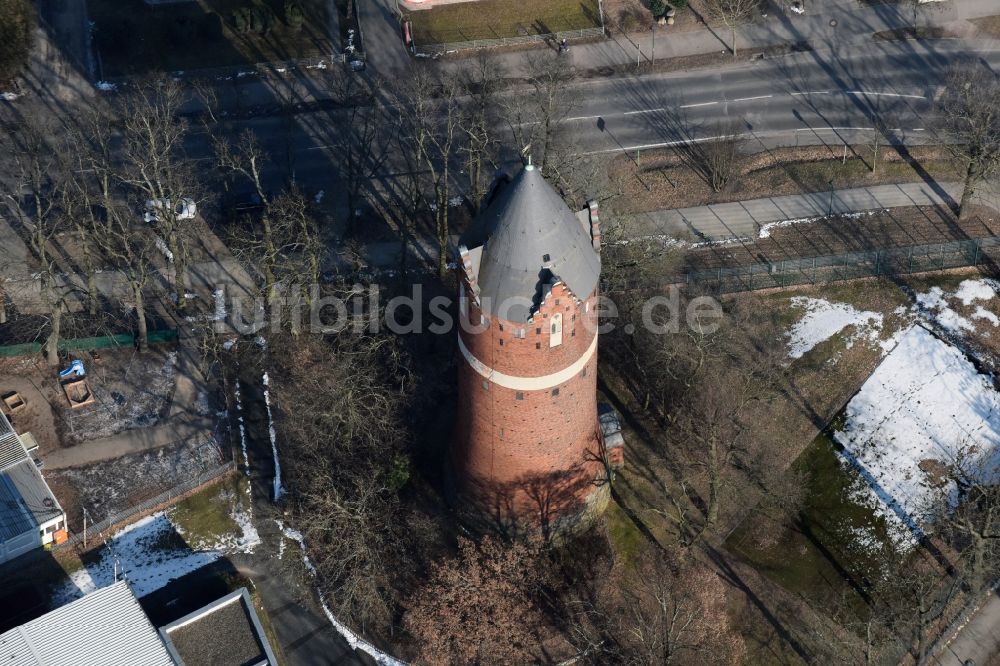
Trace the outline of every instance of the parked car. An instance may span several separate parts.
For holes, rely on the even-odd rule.
[[[163,199],[158,199],[154,200],[147,200],[143,217],[146,222],[150,223],[159,221],[158,214],[171,205],[169,200]],[[174,214],[178,220],[185,220],[194,219],[197,214],[197,207],[194,201],[188,198],[183,198],[178,201],[174,207]]]

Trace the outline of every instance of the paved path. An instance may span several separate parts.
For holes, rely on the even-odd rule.
[[[211,432],[215,420],[210,417],[197,417],[195,418],[175,418],[162,425],[152,427],[129,430],[109,437],[85,441],[72,447],[59,449],[43,456],[46,471],[86,465],[106,460],[112,460],[122,456],[161,448],[179,441],[194,438]]]
[[[968,31],[968,19],[997,14],[1000,10],[994,0],[954,0],[925,4],[915,9],[906,3],[862,7],[854,0],[826,0],[822,3],[807,2],[807,14],[797,15],[788,10],[789,2],[772,0],[768,5],[768,16],[756,15],[752,22],[737,31],[737,50],[808,41],[814,48],[837,47],[870,43],[872,33],[914,25],[948,27],[961,34]],[[655,32],[649,30],[625,34],[615,29],[609,20],[610,39],[570,47],[570,58],[577,68],[590,69],[684,56],[725,52],[730,48],[731,36],[726,27],[709,27],[675,32],[667,27],[658,27]],[[384,76],[398,75],[406,69],[410,59],[403,48],[394,9],[396,0],[369,0],[360,4],[360,21],[366,36],[369,63],[376,72]],[[525,71],[525,59],[538,51],[498,53],[511,75]],[[461,65],[461,58],[443,62],[445,68]]]
[[[950,205],[961,196],[962,183],[919,183],[887,185],[774,197],[688,208],[657,211],[642,215],[632,229],[634,235],[660,235],[689,240],[714,240],[738,237],[756,237],[762,225],[774,222],[907,206]]]
[[[993,592],[987,601],[972,618],[959,632],[956,638],[936,656],[928,661],[930,666],[964,666],[970,659],[977,666],[987,666],[991,663],[990,659],[1000,654],[1000,594]]]

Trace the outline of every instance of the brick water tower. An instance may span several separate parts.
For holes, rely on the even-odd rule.
[[[596,203],[576,215],[530,163],[513,179],[498,182],[483,211],[460,241],[459,289],[461,325],[458,336],[458,406],[451,461],[462,513],[485,518],[503,528],[541,529],[547,533],[562,531],[601,511],[607,499],[606,468],[597,409],[597,302],[600,272],[600,233]],[[618,449],[609,456],[617,462],[622,454]]]

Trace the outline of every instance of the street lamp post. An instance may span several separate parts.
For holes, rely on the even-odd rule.
[[[832,210],[834,194],[833,183],[832,179],[828,183],[830,190],[830,194],[828,208],[828,217],[832,216]]]

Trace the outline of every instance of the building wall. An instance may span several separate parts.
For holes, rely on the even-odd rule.
[[[42,545],[42,541],[38,531],[34,529],[29,531],[0,543],[0,563],[6,562],[29,552]]]
[[[459,359],[459,401],[453,452],[453,461],[459,492],[502,520],[551,523],[555,517],[579,511],[598,485],[594,482],[603,474],[597,423],[597,336],[596,291],[580,303],[564,285],[556,284],[530,322],[522,323],[488,318],[484,329],[473,332],[460,330],[460,345],[482,365],[468,359],[464,350]],[[558,314],[562,319],[561,343],[553,347],[552,323]],[[467,308],[469,322],[479,325],[482,314],[470,299]],[[505,376],[485,378],[491,369]]]

